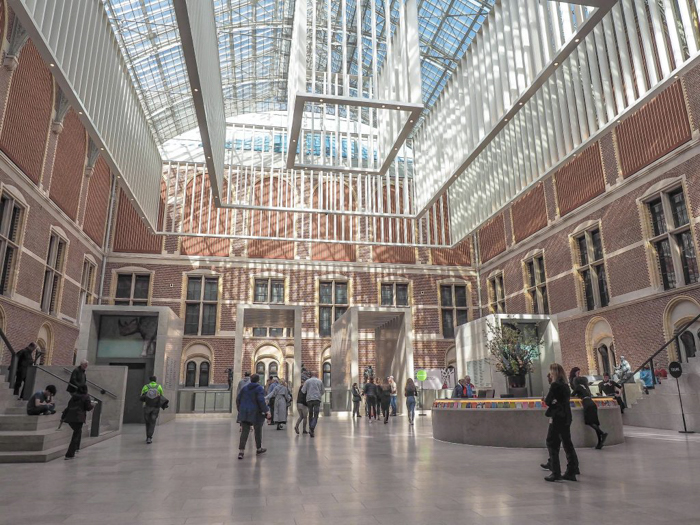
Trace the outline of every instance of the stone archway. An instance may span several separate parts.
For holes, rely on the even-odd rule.
[[[52,326],[48,323],[44,323],[39,330],[37,337],[36,342],[42,353],[42,357],[38,362],[45,365],[51,365],[53,359],[54,339]]]
[[[284,354],[277,344],[270,342],[265,342],[258,346],[252,355],[251,370],[261,376],[260,383],[264,385],[270,377],[282,377],[284,373]]]
[[[667,305],[664,314],[664,328],[666,341],[679,334],[678,345],[673,344],[668,346],[668,356],[669,360],[674,360],[678,359],[678,352],[682,361],[687,361],[687,357],[696,357],[700,351],[700,320],[696,320],[690,324],[696,316],[700,315],[700,306],[697,301],[690,297],[686,296],[679,296],[672,299]]]
[[[198,386],[207,387],[212,381],[214,362],[214,355],[213,351],[209,345],[201,341],[191,343],[183,349],[180,364],[180,384],[191,387]],[[208,376],[205,384],[203,385],[201,380],[203,374]],[[206,371],[202,372],[205,365]]]
[[[586,328],[586,349],[588,370],[590,374],[601,375],[605,372],[612,374],[617,363],[617,357],[615,351],[613,334],[609,322],[603,317],[596,316],[590,320]]]

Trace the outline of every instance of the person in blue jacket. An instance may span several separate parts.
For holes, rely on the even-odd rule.
[[[259,455],[265,453],[266,449],[262,447],[262,428],[266,418],[270,418],[270,412],[265,400],[264,388],[259,383],[260,378],[258,374],[253,374],[250,379],[250,383],[244,386],[238,394],[236,400],[236,404],[238,412],[238,419],[241,424],[242,429],[240,438],[238,459],[243,459],[245,447],[252,427],[254,431],[256,446],[256,453]]]

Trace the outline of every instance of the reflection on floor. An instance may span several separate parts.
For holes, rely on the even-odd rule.
[[[397,417],[387,425],[336,418],[320,420],[316,439],[266,427],[263,441],[269,453],[257,458],[250,443],[245,460],[237,461],[238,426],[225,419],[180,420],[157,428],[154,445],[146,445],[143,427],[127,426],[122,436],[86,449],[80,458],[70,463],[62,460],[36,465],[0,465],[0,524],[31,524],[82,523],[90,524],[203,525],[238,523],[330,525],[387,523],[393,525],[518,524],[674,523],[680,525],[699,524],[700,435],[683,436],[675,432],[629,428],[627,444],[596,450],[580,450],[581,470],[580,483],[545,483],[538,464],[546,459],[543,450],[497,449],[445,444],[432,440],[430,417],[416,418],[416,426],[410,430],[405,417]]]

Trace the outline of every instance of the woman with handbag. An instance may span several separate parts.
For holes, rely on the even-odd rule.
[[[551,418],[546,441],[549,454],[548,465],[552,473],[544,479],[550,482],[564,480],[577,481],[576,476],[579,472],[579,465],[577,456],[572,442],[570,429],[572,421],[572,414],[570,404],[570,392],[565,371],[561,365],[553,362],[550,366],[549,376],[551,381],[549,391],[545,399],[545,403],[548,408],[544,415]],[[562,475],[559,457],[559,452],[562,444],[567,458],[567,471]]]
[[[353,409],[352,416],[360,418],[361,417],[360,413],[361,393],[357,383],[353,383],[352,388],[352,393]]]

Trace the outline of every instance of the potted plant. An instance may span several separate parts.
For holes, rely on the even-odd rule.
[[[527,374],[533,370],[533,361],[539,357],[539,346],[540,342],[535,330],[527,330],[524,326],[521,330],[512,325],[504,323],[494,324],[487,322],[488,335],[487,340],[487,349],[491,357],[491,362],[498,372],[502,373],[506,378],[510,393],[519,396],[527,396],[526,380]]]

